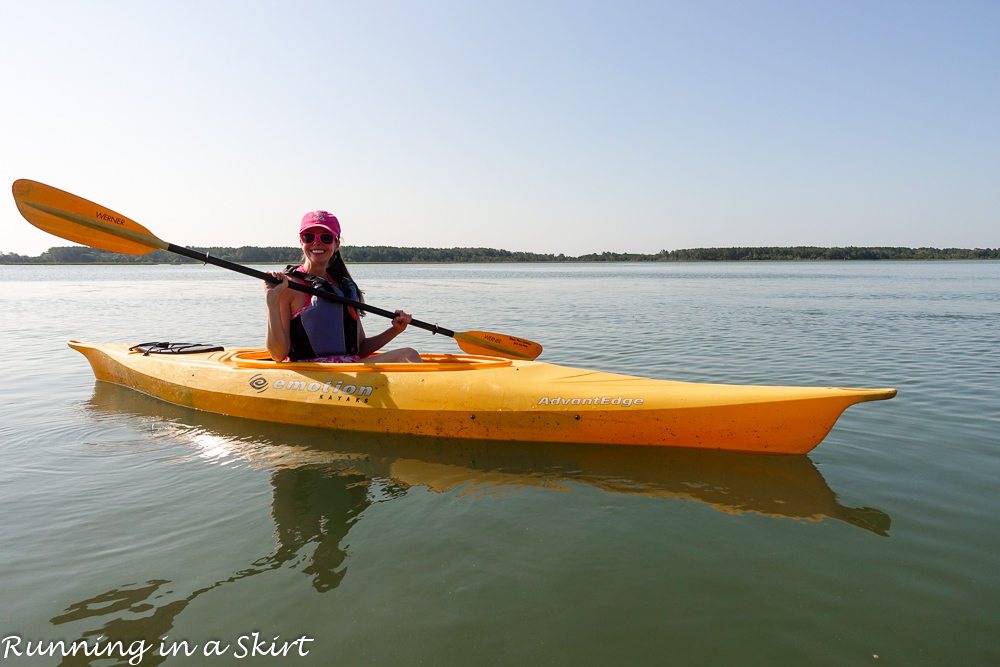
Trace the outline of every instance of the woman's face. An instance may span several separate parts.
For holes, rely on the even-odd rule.
[[[307,243],[302,239],[302,235],[300,232],[300,244],[307,258],[315,262],[328,262],[341,245],[338,237],[334,237],[333,243],[328,245],[323,243],[321,239],[321,235],[331,233],[326,228],[318,227],[313,227],[302,231],[302,233],[311,233],[315,235],[313,242]]]

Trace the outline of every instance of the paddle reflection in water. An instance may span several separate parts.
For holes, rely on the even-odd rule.
[[[56,626],[92,618],[105,620],[100,627],[82,632],[80,637],[92,643],[107,643],[107,639],[124,642],[125,646],[142,639],[156,647],[142,659],[142,664],[159,665],[170,656],[158,655],[159,638],[169,635],[179,614],[201,595],[224,585],[285,566],[293,567],[310,577],[312,585],[321,594],[339,586],[346,573],[343,563],[347,555],[339,546],[357,518],[371,503],[368,476],[325,467],[306,466],[298,468],[277,468],[271,478],[273,494],[272,514],[276,527],[277,544],[275,550],[229,577],[194,591],[179,600],[169,580],[152,579],[142,584],[125,585],[71,605],[49,621]],[[107,658],[81,655],[65,657],[59,665],[90,665]],[[96,409],[105,393],[98,390],[92,405]]]

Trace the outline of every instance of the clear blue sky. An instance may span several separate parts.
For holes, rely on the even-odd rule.
[[[594,251],[643,252],[702,246],[877,245],[956,247],[1000,247],[1000,2],[887,1],[511,2],[60,2],[3,2],[0,35],[0,180],[35,179],[91,199],[137,220],[166,241],[184,245],[294,245],[301,214],[322,207],[340,216],[347,244],[445,247],[478,246],[575,255]],[[64,242],[30,227],[9,200],[0,210],[0,251],[33,254]]]

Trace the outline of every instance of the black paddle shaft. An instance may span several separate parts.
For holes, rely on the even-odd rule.
[[[168,243],[167,251],[208,263],[275,284],[281,282],[271,274],[259,271],[246,266],[183,247]],[[396,319],[396,313],[317,289],[309,285],[289,281],[288,287],[294,290],[346,305],[391,319]],[[440,334],[454,337],[454,332],[440,326],[413,319],[409,324],[435,334]]]

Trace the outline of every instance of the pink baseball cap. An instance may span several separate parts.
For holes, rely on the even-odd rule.
[[[341,232],[340,224],[337,218],[333,215],[326,211],[318,210],[306,214],[302,219],[300,227],[300,233],[314,227],[318,227],[327,229],[339,239]]]

